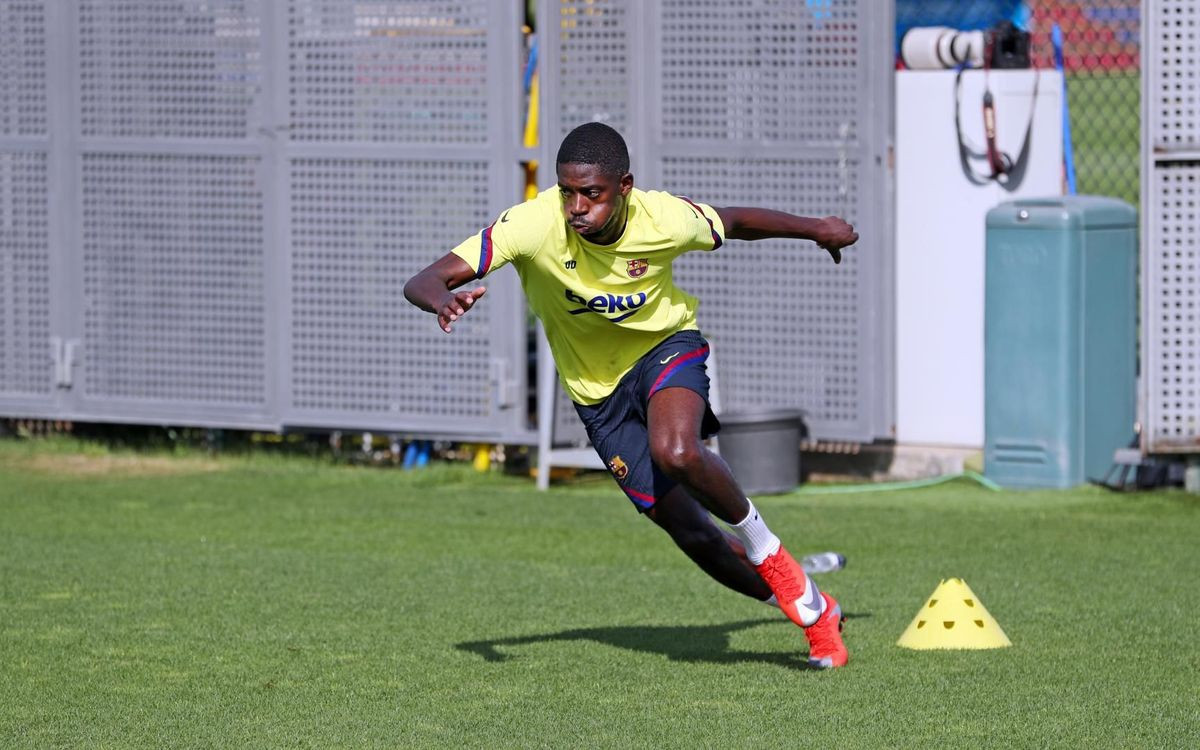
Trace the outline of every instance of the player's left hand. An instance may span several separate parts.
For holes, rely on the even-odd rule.
[[[438,323],[445,333],[452,333],[451,324],[467,313],[486,292],[486,287],[481,286],[469,291],[448,292],[444,301],[436,308]]]
[[[841,248],[854,244],[860,237],[851,225],[839,217],[830,216],[824,218],[822,230],[814,239],[820,247],[824,248],[830,255],[836,264],[841,262]]]

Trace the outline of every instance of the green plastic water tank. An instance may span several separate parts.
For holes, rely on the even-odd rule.
[[[1017,487],[1070,487],[1104,475],[1112,465],[1114,450],[1128,445],[1135,436],[1137,339],[1137,212],[1131,205],[1115,199],[1095,196],[1066,196],[1048,199],[1011,201],[990,210],[986,220],[984,411],[985,475],[1001,485]]]

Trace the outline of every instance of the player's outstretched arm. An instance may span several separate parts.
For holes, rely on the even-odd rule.
[[[467,291],[454,292],[453,290],[475,278],[476,273],[463,259],[453,253],[448,253],[415,275],[404,286],[404,296],[409,302],[425,311],[436,314],[439,326],[447,333],[451,332],[451,324],[468,311],[485,294],[486,286]]]
[[[841,262],[841,248],[854,244],[859,237],[852,226],[839,217],[832,216],[821,218],[804,217],[765,208],[735,207],[714,208],[725,227],[725,236],[729,239],[754,240],[772,238],[788,238],[812,240],[828,251],[836,264]]]

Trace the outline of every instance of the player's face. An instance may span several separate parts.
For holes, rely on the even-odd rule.
[[[566,163],[557,166],[558,185],[562,199],[564,216],[569,226],[589,241],[598,244],[610,244],[620,238],[625,226],[627,197],[633,185],[633,176],[627,173],[620,177],[606,173],[597,165]]]

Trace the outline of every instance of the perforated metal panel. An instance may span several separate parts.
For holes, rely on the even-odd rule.
[[[519,4],[468,0],[286,0],[64,0],[60,3],[0,0],[0,352],[0,394],[42,398],[66,418],[226,425],[375,427],[451,436],[530,437],[525,416],[525,310],[511,271],[489,278],[489,297],[448,337],[400,298],[403,280],[519,200]],[[545,0],[539,4],[543,50],[543,149],[554,150],[561,135],[584,120],[605,120],[627,133],[643,187],[666,187],[712,201],[735,196],[805,212],[873,217],[879,138],[862,126],[864,107],[889,107],[863,72],[864,49],[891,49],[862,33],[864,19],[853,3]],[[816,386],[804,383],[745,386],[746,398],[826,399],[829,420],[845,425],[851,408],[836,384]],[[854,293],[840,277],[806,293],[869,304],[878,290],[861,261],[847,260],[859,279]],[[867,309],[855,332],[859,368],[847,387],[862,396],[877,336]],[[848,320],[812,310],[810,339],[833,352]],[[830,354],[810,367],[817,378],[849,372]],[[776,203],[760,183],[779,187],[796,179],[795,200]],[[741,308],[714,289],[707,304],[723,317]],[[734,319],[711,321],[740,337],[752,327]],[[767,264],[784,252],[768,245],[754,249]],[[747,165],[763,177],[751,184],[734,174]],[[891,22],[875,13],[872,34]]]
[[[0,393],[7,395],[48,395],[53,391],[51,337],[51,307],[47,159],[44,153],[0,151],[0,353]]]
[[[1146,57],[1150,63],[1144,79],[1149,85],[1144,95],[1152,102],[1153,143],[1156,148],[1176,149],[1183,148],[1200,149],[1200,5],[1194,0],[1158,0],[1147,4],[1151,18]]]
[[[402,287],[412,275],[493,221],[502,209],[518,201],[516,116],[518,85],[516,6],[476,0],[346,3],[335,0],[291,0],[287,7],[287,172],[281,185],[286,194],[291,257],[288,374],[282,417],[289,424],[459,435],[504,435],[509,439],[531,438],[524,408],[526,334],[523,305],[514,274],[506,269],[488,279],[489,295],[446,336],[432,317],[404,301]]]
[[[547,4],[551,14],[544,15],[546,32],[551,38],[551,50],[557,49],[557,55],[545,57],[557,65],[547,100],[553,104],[549,110],[550,138],[555,144],[576,125],[591,121],[605,122],[626,133],[631,125],[631,101],[634,96],[633,70],[638,60],[632,49],[633,25],[638,22],[636,5],[624,0],[560,0]]]
[[[288,18],[290,138],[296,142],[341,141],[487,145],[489,137],[489,86],[495,83],[495,56],[489,58],[488,24],[489,12],[487,0],[439,0],[348,3],[341,0],[290,0]]]
[[[554,406],[554,421],[552,429],[553,440],[556,446],[589,446],[589,440],[585,429],[572,402],[560,385],[556,384],[556,396]]]
[[[638,3],[627,0],[554,0],[541,3],[539,27],[543,29],[542,88],[546,104],[543,108],[541,141],[544,154],[543,163],[550,165],[563,137],[576,126],[591,121],[605,122],[624,134],[632,155],[642,151],[639,128],[648,121],[647,113],[637,111],[640,89],[646,76],[635,73],[646,56],[637,52],[639,34],[647,16]],[[552,415],[551,442],[556,446],[588,446],[588,438],[570,399],[555,380]],[[544,185],[552,184],[555,177],[552,168],[543,168],[540,182]]]
[[[47,90],[45,13],[42,2],[15,2],[6,0],[0,3],[0,136],[45,135],[47,124]]]
[[[1200,163],[1159,164],[1153,173],[1154,213],[1143,273],[1149,282],[1148,296],[1143,323],[1143,336],[1150,341],[1143,373],[1147,393],[1146,438],[1155,450],[1189,448],[1200,452]]]
[[[72,45],[76,66],[79,152],[76,156],[78,225],[69,265],[80,300],[71,336],[80,343],[71,390],[71,412],[81,418],[224,424],[269,424],[269,371],[266,165],[263,30],[265,6],[258,0],[75,0]]]
[[[868,440],[892,435],[891,227],[887,154],[890,135],[891,4],[822,0],[675,0],[590,2],[565,0],[546,6],[556,35],[547,41],[546,91],[561,105],[543,130],[543,154],[548,163],[564,133],[584,120],[603,120],[622,131],[631,147],[632,169],[640,187],[664,189],[715,205],[757,205],[809,216],[840,215],[855,223],[863,238],[838,266],[811,243],[778,241],[730,244],[713,254],[692,253],[674,264],[678,283],[701,299],[700,323],[714,344],[723,408],[730,411],[785,406],[804,408],[814,438]],[[579,438],[561,395],[555,415],[555,442],[562,444]],[[566,108],[576,94],[591,107]]]
[[[52,336],[50,230],[50,174],[48,128],[48,43],[44,2],[1,0],[0,5],[0,402],[7,403],[35,400],[43,402],[54,393]]]
[[[675,264],[678,283],[701,299],[699,319],[717,354],[723,408],[730,411],[783,407],[803,408],[813,438],[867,441],[891,435],[890,252],[885,185],[890,176],[881,164],[889,136],[875,106],[888,102],[887,68],[876,49],[885,37],[876,5],[864,2],[792,2],[784,0],[703,1],[661,0],[661,57],[657,99],[663,102],[657,173],[663,189],[715,205],[763,206],[806,216],[841,215],[856,226],[862,238],[838,266],[813,243],[789,241],[732,242],[714,254],[692,253]]]
[[[734,244],[710,254],[691,254],[677,263],[676,281],[701,300],[700,323],[718,355],[723,403],[730,410],[784,404],[803,408],[810,423],[826,427],[858,423],[867,384],[859,379],[859,369],[869,344],[860,337],[864,304],[859,284],[864,258],[857,252],[846,252],[843,263],[835,266],[825,252],[812,244],[775,240]],[[696,157],[663,159],[663,180],[668,189],[691,192],[716,205],[754,205],[808,215],[841,215],[856,223],[858,168],[854,162],[842,169],[823,159],[728,159]],[[845,202],[838,193],[843,184],[851,188]]]
[[[90,153],[82,157],[82,229],[84,410],[103,412],[122,408],[116,401],[164,402],[164,408],[179,415],[181,406],[198,403],[214,406],[264,408],[267,387],[264,282],[264,207],[258,157]]]
[[[292,295],[292,405],[299,420],[379,418],[401,421],[434,417],[464,420],[494,417],[496,400],[491,381],[490,326],[494,313],[484,303],[456,325],[450,337],[437,329],[432,317],[408,305],[401,296],[404,282],[432,260],[434,249],[446,249],[492,221],[488,191],[489,166],[486,161],[401,161],[329,159],[296,159],[291,167]]]
[[[1142,226],[1141,407],[1143,448],[1150,453],[1178,452],[1200,454],[1200,90],[1200,5],[1193,0],[1164,0],[1144,4],[1142,76],[1143,80]]]
[[[854,139],[859,116],[862,73],[858,2],[797,2],[793,0],[661,0],[661,66],[662,136],[665,141],[687,139],[785,144],[824,143]]]
[[[78,41],[81,130],[84,136],[228,139],[247,138],[261,118],[262,57],[260,47],[262,3],[258,0],[122,0],[79,0]]]

